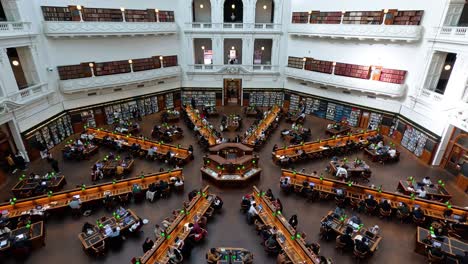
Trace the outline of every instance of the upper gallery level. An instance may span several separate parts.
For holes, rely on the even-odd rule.
[[[438,42],[448,44],[464,45],[468,44],[468,4],[463,0],[450,0],[445,12],[443,24],[440,26],[433,27],[429,32],[428,41]]]
[[[419,40],[422,34],[422,30],[421,21],[423,17],[424,10],[407,10],[386,9],[370,11],[366,10],[360,11],[320,11],[316,10],[303,12],[293,12],[288,31],[290,35],[305,37],[322,37],[366,40],[373,40],[377,41],[381,40],[400,41],[414,42]]]
[[[188,33],[204,33],[208,32],[217,33],[234,33],[238,34],[267,33],[269,34],[282,32],[282,16],[283,0],[195,0],[186,2],[190,7],[187,16],[190,20],[186,20],[184,27],[184,31]]]
[[[18,11],[21,5],[20,1],[10,0],[4,0],[0,2],[0,40],[8,40],[16,38],[26,38],[34,36],[36,34],[31,25],[31,21],[22,16]]]
[[[95,37],[118,36],[128,35],[132,36],[137,35],[165,35],[176,34],[177,28],[175,21],[174,11],[160,10],[156,8],[144,9],[128,9],[124,7],[116,8],[100,8],[77,5],[72,5],[68,6],[41,6],[44,22],[44,31],[45,35],[53,37],[62,37],[91,36]]]
[[[146,83],[179,76],[180,72],[177,56],[172,55],[170,56],[154,56],[147,58],[130,59],[117,61],[95,62],[84,62],[79,64],[58,66],[57,68],[60,80],[60,88],[63,93],[68,94],[91,91],[101,89],[123,87],[131,85],[137,85],[137,87],[144,87]]]

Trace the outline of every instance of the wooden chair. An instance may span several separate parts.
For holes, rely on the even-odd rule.
[[[366,209],[366,213],[369,214],[373,214],[375,211],[377,207],[378,206],[370,206],[366,203],[365,207]]]
[[[358,263],[362,260],[366,258],[368,255],[368,253],[366,252],[362,252],[357,249],[355,245],[353,252],[354,257],[357,259],[357,263]]]
[[[432,254],[430,250],[428,250],[427,253],[428,262],[431,264],[433,263],[436,264],[441,263],[445,263],[443,262],[444,260],[444,256],[439,256],[441,257],[433,255]]]
[[[92,246],[91,249],[92,254],[96,256],[101,256],[105,254],[106,246],[105,241],[102,241]]]
[[[163,198],[167,198],[169,197],[171,192],[170,193],[170,188],[168,188],[164,189],[161,193],[161,197]]]
[[[424,225],[426,221],[426,217],[420,218],[416,218],[413,214],[413,219],[414,223],[415,223],[419,226],[420,226]]]
[[[389,218],[391,216],[392,212],[391,210],[387,211],[386,211],[381,208],[380,207],[379,212],[381,217],[385,218]]]
[[[205,214],[203,215],[206,216],[208,218],[212,217],[214,213],[214,211],[215,211],[213,207],[209,207]]]
[[[343,254],[343,252],[346,246],[346,243],[341,242],[340,237],[341,239],[341,235],[340,235],[336,237],[336,244],[335,248],[340,250],[341,254]]]
[[[404,214],[399,210],[397,210],[397,218],[400,219],[401,224],[402,223],[407,219],[408,219],[408,218],[410,214],[409,212],[405,214]]]

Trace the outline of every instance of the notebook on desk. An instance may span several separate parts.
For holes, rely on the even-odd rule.
[[[6,246],[7,244],[8,246],[8,240],[5,239],[5,240],[0,241],[0,247],[2,247],[2,248]]]

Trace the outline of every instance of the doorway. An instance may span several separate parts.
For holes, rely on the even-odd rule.
[[[242,84],[242,79],[224,79],[224,105],[241,105]]]

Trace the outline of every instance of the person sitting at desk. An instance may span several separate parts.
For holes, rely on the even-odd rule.
[[[264,245],[269,252],[275,252],[275,253],[279,252],[280,247],[277,240],[277,234],[273,234],[265,241]]]
[[[423,177],[422,183],[425,185],[431,185],[432,183],[429,177],[427,175],[424,179]]]
[[[77,210],[81,209],[81,207],[82,203],[80,199],[76,197],[73,197],[69,204],[69,207],[73,210]]]
[[[3,225],[0,229],[0,235],[7,234],[11,232],[11,230],[5,225]]]
[[[388,152],[387,152],[390,157],[391,158],[395,158],[397,153],[396,150],[397,149],[389,149]]]
[[[297,215],[295,214],[293,215],[292,215],[288,222],[295,230],[297,228],[298,222]]]
[[[423,217],[425,217],[423,212],[422,211],[419,207],[420,206],[415,206],[413,212],[413,216],[417,219],[421,220],[425,218]]]
[[[335,177],[340,178],[346,179],[348,178],[348,174],[347,170],[343,167],[341,166],[337,166],[336,173]]]
[[[120,227],[118,226],[116,227],[114,227],[110,230],[112,231],[108,233],[107,236],[111,238],[115,238],[120,236]]]
[[[425,199],[426,197],[426,192],[424,188],[425,187],[421,187],[421,188],[415,191],[418,193],[418,197],[421,198]]]
[[[88,234],[88,235],[93,233],[93,231],[94,225],[90,224],[89,222],[85,222],[85,223],[82,228],[82,232]]]
[[[193,225],[192,223],[189,224],[190,232],[188,238],[191,239],[192,242],[197,242],[203,240],[207,235],[208,234],[206,230],[200,227],[198,223],[196,221]]]
[[[265,194],[265,198],[266,197],[270,200],[274,200],[274,196],[271,189],[268,189]]]
[[[387,212],[391,211],[391,208],[392,210],[390,203],[389,205],[388,200],[384,199],[383,200],[380,204],[381,205],[379,205],[381,209],[385,212]]]
[[[344,208],[340,207],[342,206],[337,206],[334,211],[334,213],[333,211],[335,217],[337,218],[341,217],[345,215],[345,211]]]
[[[361,253],[367,255],[370,251],[370,249],[368,243],[368,239],[366,237],[362,237],[362,239],[355,239],[355,249]]]
[[[427,247],[427,251],[428,253],[430,252],[432,256],[438,257],[440,258],[444,257],[444,255],[441,249],[441,246],[432,244],[431,246]],[[465,264],[464,262],[463,264]]]
[[[353,215],[348,221],[348,223],[353,223],[359,225],[361,224],[361,220],[357,215]]]
[[[320,245],[317,243],[307,243],[305,246],[316,255],[318,255],[320,252]]]
[[[147,157],[149,158],[153,158],[156,151],[152,145],[148,150],[147,153]]]
[[[207,262],[210,264],[215,264],[221,259],[221,255],[216,248],[211,248],[207,255]]]
[[[280,179],[280,188],[284,190],[285,191],[286,191],[290,190],[291,186],[290,182],[290,178],[288,177],[284,177]]]
[[[367,199],[365,199],[366,207],[369,208],[375,208],[378,204],[378,202],[376,201],[372,195],[369,195]]]
[[[168,263],[172,264],[176,264],[184,262],[183,261],[183,256],[181,252],[178,248],[174,246],[170,246],[169,250],[168,250],[167,254],[169,258],[169,259]]]
[[[351,235],[353,231],[352,232],[352,228],[347,228],[344,234],[340,236],[340,238],[339,239],[341,243],[345,244],[345,245],[344,249],[347,250],[352,250],[352,249],[354,246],[354,242]]]
[[[143,250],[144,254],[145,253],[150,250],[151,250],[154,245],[154,242],[148,237],[147,237],[144,242],[142,246]]]
[[[377,225],[375,225],[369,229],[369,231],[373,236],[374,237],[379,235],[380,231],[380,227]]]

